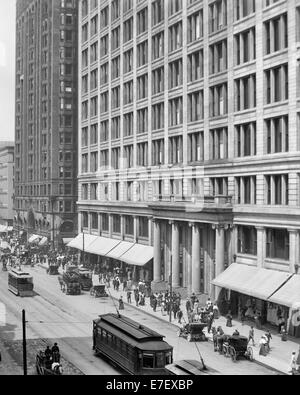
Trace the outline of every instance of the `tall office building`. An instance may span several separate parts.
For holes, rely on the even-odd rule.
[[[0,141],[0,232],[8,232],[12,230],[14,214],[13,206],[14,186],[14,142],[8,141]]]
[[[260,311],[263,320],[275,323],[280,313],[288,319],[289,309],[299,298],[300,278],[298,274],[300,215],[299,187],[300,163],[299,157],[300,41],[300,1],[243,0],[129,0],[93,1],[81,0],[79,14],[80,55],[79,186],[79,229],[90,235],[85,244],[87,251],[98,255],[105,266],[125,264],[138,277],[143,276],[152,281],[154,289],[171,277],[174,290],[218,298],[224,311],[229,299],[233,313],[240,306],[248,305],[251,316]]]
[[[17,213],[15,226],[31,235],[43,236],[56,245],[60,244],[63,238],[71,238],[77,231],[76,203],[77,199],[77,130],[78,126],[77,107],[77,49],[78,39],[77,30],[78,18],[77,11],[79,3],[75,0],[45,0],[41,1],[17,0],[16,62],[16,79],[15,184],[15,209]]]

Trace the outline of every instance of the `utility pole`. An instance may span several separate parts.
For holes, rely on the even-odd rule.
[[[172,258],[171,256],[170,267],[170,275],[169,279],[170,278],[169,282],[170,294],[170,305],[169,318],[169,322],[172,322],[172,310],[173,306],[172,293],[173,293],[172,288],[172,272],[173,270],[172,265],[173,267],[172,262]]]
[[[53,252],[55,249],[55,236],[56,238],[55,231],[55,222],[54,205],[56,200],[56,196],[50,196],[51,207],[51,211],[52,229],[52,244]]]
[[[24,376],[27,376],[27,352],[26,335],[26,319],[25,310],[23,310],[22,313],[22,320],[23,338],[23,368]]]
[[[82,254],[83,266],[85,266],[85,235],[84,230],[82,227],[83,241],[83,252]]]

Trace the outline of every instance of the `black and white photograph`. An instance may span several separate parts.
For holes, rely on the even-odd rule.
[[[197,376],[300,376],[300,0],[0,0],[0,376],[98,376],[103,392],[190,391],[199,389]]]

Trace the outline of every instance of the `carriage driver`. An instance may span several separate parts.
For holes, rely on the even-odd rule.
[[[57,343],[54,343],[54,347],[53,345],[51,352],[52,350],[52,353],[60,353],[60,351]]]
[[[57,343],[54,343],[54,345],[51,350],[52,352],[52,356],[53,362],[60,363],[60,351]]]

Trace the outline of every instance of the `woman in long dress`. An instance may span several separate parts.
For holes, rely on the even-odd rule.
[[[226,316],[227,321],[226,324],[227,327],[232,327],[232,317],[230,310]]]

